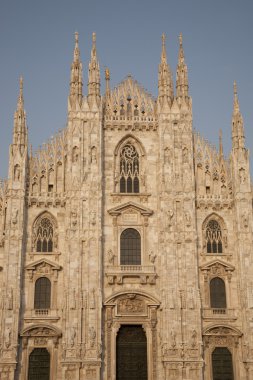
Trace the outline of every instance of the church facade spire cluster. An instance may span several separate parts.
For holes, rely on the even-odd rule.
[[[154,97],[129,74],[114,88],[110,87],[110,70],[105,69],[105,95],[101,94],[100,68],[97,55],[96,34],[92,35],[91,57],[88,66],[87,92],[84,85],[78,33],[75,33],[74,55],[70,71],[67,126],[36,151],[28,151],[28,135],[21,77],[17,108],[14,114],[13,140],[10,146],[8,180],[0,183],[0,378],[8,380],[116,380],[124,379],[139,380],[214,380],[221,379],[248,380],[253,378],[253,233],[252,187],[243,121],[235,84],[232,120],[232,147],[229,159],[225,158],[221,130],[217,149],[193,130],[192,106],[181,34],[174,92],[172,71],[167,61],[165,35],[162,36],[162,49],[158,71],[158,98]]]

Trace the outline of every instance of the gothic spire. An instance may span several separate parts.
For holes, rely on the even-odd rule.
[[[106,68],[105,71],[105,75],[106,87],[106,91],[105,96],[106,94],[106,98],[110,98],[110,73],[109,68]]]
[[[223,157],[223,146],[222,135],[222,131],[220,128],[219,135],[219,155],[220,161]]]
[[[239,148],[244,148],[245,146],[245,141],[244,130],[243,119],[240,110],[238,97],[237,92],[237,86],[235,81],[234,84],[234,98],[233,105],[232,126],[232,144],[234,149]]]
[[[19,95],[17,104],[17,108],[14,114],[14,118],[13,139],[13,145],[18,145],[23,147],[27,145],[27,133],[26,120],[26,116],[24,108],[23,89],[23,79],[24,78],[20,77],[20,82]]]
[[[184,53],[183,47],[182,34],[180,34],[179,39],[179,50],[178,61],[176,79],[176,94],[177,98],[181,101],[182,99],[186,100],[187,103],[189,99],[188,92],[188,71],[187,66],[185,62]]]
[[[89,65],[88,84],[88,99],[90,106],[95,100],[98,106],[100,102],[100,72],[99,63],[97,58],[96,45],[96,33],[92,33],[92,44],[91,57]]]
[[[72,108],[74,105],[77,101],[80,107],[82,100],[82,88],[83,84],[82,79],[82,64],[80,60],[80,55],[78,39],[78,34],[76,31],[75,36],[75,44],[73,62],[71,66],[71,70],[70,89],[70,101]]]
[[[171,106],[173,99],[174,94],[173,91],[173,85],[172,74],[169,66],[167,62],[167,59],[165,43],[165,34],[163,34],[162,37],[162,47],[161,58],[159,66],[158,82],[159,102],[161,107],[166,106],[164,105],[168,103]]]

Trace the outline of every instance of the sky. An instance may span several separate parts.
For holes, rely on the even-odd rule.
[[[214,0],[210,1],[196,0],[47,0],[40,1],[27,0],[0,0],[0,177],[6,177],[8,168],[8,147],[12,140],[13,116],[16,106],[19,88],[19,76],[23,75],[25,106],[29,131],[29,142],[35,149],[58,131],[66,126],[67,114],[67,98],[69,89],[70,67],[73,57],[75,31],[79,31],[79,43],[83,65],[84,83],[84,92],[87,92],[87,76],[93,32],[97,33],[97,50],[101,69],[102,91],[104,93],[104,68],[109,67],[111,75],[111,86],[115,86],[130,73],[153,95],[157,97],[157,88],[158,66],[160,58],[162,32],[166,34],[167,57],[175,78],[178,53],[178,35],[182,33],[186,61],[188,69],[190,92],[193,102],[193,124],[195,129],[212,144],[218,146],[219,129],[223,130],[224,150],[228,157],[231,147],[231,120],[233,101],[233,80],[237,81],[239,100],[244,122],[247,147],[253,152],[253,46],[252,42],[253,30],[253,0]]]

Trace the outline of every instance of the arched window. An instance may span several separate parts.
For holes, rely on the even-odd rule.
[[[138,231],[132,228],[128,228],[122,232],[120,239],[120,264],[123,265],[141,265],[141,239],[140,235]]]
[[[42,217],[36,227],[35,236],[36,251],[39,252],[52,252],[53,250],[53,236],[54,232],[53,225],[49,218],[47,217]]]
[[[135,148],[132,144],[128,143],[122,149],[120,153],[120,193],[139,193],[139,155]]]
[[[212,364],[213,380],[232,380],[234,379],[233,370],[232,353],[225,347],[216,347],[212,353]]]
[[[210,300],[211,308],[221,308],[225,309],[227,307],[226,304],[226,294],[225,285],[224,281],[220,278],[218,277],[214,277],[210,282]]]
[[[216,220],[210,220],[207,225],[206,230],[206,239],[207,253],[212,253],[216,254],[218,253],[222,253],[222,233],[221,228],[219,224]]]
[[[34,304],[34,309],[50,309],[51,301],[51,283],[49,279],[45,277],[41,277],[36,281],[35,285]]]
[[[29,358],[28,379],[29,380],[39,380],[37,379],[49,380],[50,378],[50,355],[46,348],[34,348],[32,352],[30,353]]]

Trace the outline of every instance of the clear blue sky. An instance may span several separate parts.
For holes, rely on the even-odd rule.
[[[105,65],[110,68],[112,86],[117,85],[129,72],[153,94],[157,96],[157,75],[161,46],[161,35],[164,31],[167,36],[167,53],[169,62],[175,75],[178,51],[178,35],[182,31],[186,60],[188,66],[190,89],[193,102],[194,128],[212,143],[217,145],[219,128],[223,130],[225,153],[228,154],[231,147],[231,118],[233,98],[233,80],[237,81],[240,104],[245,123],[246,143],[253,155],[253,42],[253,0],[214,0],[210,1],[196,0],[99,0],[45,0],[41,1],[27,0],[1,0],[0,11],[0,176],[7,176],[8,154],[8,145],[12,142],[13,114],[16,107],[20,74],[24,76],[24,93],[29,131],[29,142],[36,148],[66,124],[67,101],[70,73],[70,65],[73,57],[74,31],[78,31],[84,71],[84,91],[86,91],[87,67],[90,55],[92,31],[97,32],[97,46],[102,76]],[[105,83],[102,79],[102,90]]]

